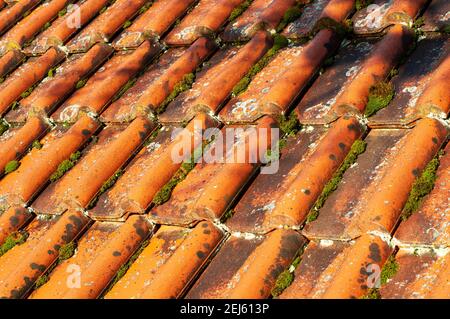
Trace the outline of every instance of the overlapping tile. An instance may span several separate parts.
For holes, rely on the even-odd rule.
[[[361,35],[375,34],[381,32],[391,25],[396,24],[411,26],[415,19],[427,3],[429,0],[376,0],[374,3],[359,11],[352,17],[353,23],[354,33]]]
[[[268,298],[279,274],[289,265],[306,241],[298,232],[291,230],[276,230],[265,236],[249,238],[232,235],[221,248],[210,264],[185,297],[196,299],[259,299]]]
[[[24,54],[19,50],[15,49],[17,50],[12,50],[8,52],[0,58],[0,75],[4,81],[4,77],[16,68],[25,58]]]
[[[416,48],[407,61],[400,67],[398,75],[392,80],[395,90],[395,96],[388,106],[380,111],[369,119],[369,125],[372,127],[393,127],[412,126],[414,122],[420,118],[432,115],[445,119],[450,109],[450,88],[448,79],[450,76],[450,43],[447,36],[434,36],[423,39],[419,42]]]
[[[182,1],[176,0],[160,0],[153,2],[151,7],[134,21],[132,25],[120,34],[113,44],[116,49],[124,49],[138,47],[145,39],[154,38],[158,38],[162,36],[178,18],[182,16],[196,1],[194,0],[186,0]]]
[[[250,69],[269,49],[273,42],[272,38],[268,33],[261,31],[254,36],[248,43],[242,46],[234,47],[226,47],[214,55],[200,73],[196,74],[197,77],[191,89],[181,94],[170,104],[165,112],[159,116],[159,120],[164,123],[181,123],[190,120],[197,112],[216,113],[219,109],[221,105],[231,93],[233,88]]]
[[[328,130],[321,128],[306,128],[296,136],[288,139],[286,147],[282,149],[280,158],[279,169],[276,174],[264,175],[259,175],[249,188],[246,193],[234,209],[234,215],[226,224],[233,231],[259,233],[264,233],[276,228],[285,227],[299,227],[320,194],[323,188],[336,169],[340,166],[355,140],[359,138],[363,132],[363,127],[356,119],[343,117],[339,120]]]
[[[231,13],[238,5],[242,4],[244,0],[200,0],[196,7],[172,30],[164,40],[168,45],[189,45],[201,36],[208,36],[212,35],[219,30],[227,20]]]
[[[224,237],[224,233],[209,222],[201,222],[191,229],[187,229],[174,226],[161,226],[147,246],[127,272],[112,288],[105,296],[106,299],[121,299],[125,298],[140,299],[176,298],[181,297],[193,279]]]
[[[313,85],[300,102],[296,110],[301,123],[323,124],[332,122],[338,117],[348,112],[355,113],[363,112],[368,101],[370,88],[385,79],[413,43],[413,35],[410,29],[400,26],[395,26],[390,29],[385,36],[374,45],[365,41],[350,46],[342,50],[342,58],[338,58],[336,63],[327,70]]]
[[[449,15],[450,7],[450,2],[443,0],[434,0],[428,5],[427,9],[423,15],[424,23],[422,30],[427,31],[442,31],[449,30],[450,20],[450,13]]]
[[[332,53],[337,48],[339,43],[337,35],[330,30],[322,30],[308,44],[297,46],[292,46],[281,50],[273,60],[260,72],[256,75],[245,92],[232,99],[224,108],[220,114],[220,118],[226,122],[252,122],[260,117],[264,115],[269,115],[279,116],[285,113],[295,97],[299,95],[301,90],[306,87],[309,82],[316,73],[324,59]],[[297,71],[302,69],[302,73]]]
[[[320,212],[318,219],[305,227],[304,234],[309,238],[320,238],[346,240],[350,240],[368,232],[390,233],[397,222],[415,179],[434,156],[448,136],[448,130],[439,120],[429,119],[423,119],[411,130],[372,130],[365,140],[367,144],[366,152],[360,155],[356,165],[348,170],[338,188],[329,198]]]
[[[3,9],[0,13],[0,34],[4,33],[15,23],[21,19],[26,12],[31,10],[38,5],[42,1],[38,0],[24,0],[22,1],[18,1]]]
[[[259,30],[265,30],[273,32],[281,21],[286,11],[297,3],[295,0],[255,0],[246,11],[234,21],[229,24],[221,35],[222,39],[227,42],[242,41],[248,40],[250,38]]]

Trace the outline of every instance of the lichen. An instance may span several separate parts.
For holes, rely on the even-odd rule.
[[[344,174],[351,165],[355,163],[359,155],[365,152],[367,144],[364,140],[356,140],[353,144],[350,150],[339,169],[336,171],[331,179],[324,187],[321,194],[318,198],[314,206],[308,215],[307,220],[307,224],[317,219],[320,210],[323,206],[328,197],[337,189],[339,184],[342,179]]]
[[[61,246],[59,249],[59,254],[58,261],[61,262],[70,258],[74,255],[76,247],[76,246],[75,242],[71,242]]]
[[[372,116],[380,110],[386,107],[390,103],[394,96],[394,86],[389,82],[381,81],[375,85],[370,88],[368,102],[365,109],[365,115],[368,117]]]
[[[54,182],[60,178],[75,165],[78,160],[81,156],[81,153],[78,151],[70,155],[69,159],[67,159],[60,163],[56,171],[51,175],[50,180],[52,182]]]
[[[192,86],[195,80],[195,76],[193,73],[189,73],[184,76],[182,80],[176,85],[170,94],[161,104],[158,108],[157,112],[158,114],[162,113],[166,109],[167,105],[171,102],[180,94],[185,91],[189,90]]]
[[[10,235],[6,238],[4,243],[0,246],[0,256],[4,255],[7,252],[16,246],[25,243],[29,235],[28,233],[24,231],[19,231],[21,232],[15,232]]]
[[[440,163],[439,157],[444,154],[442,151],[432,159],[427,165],[419,178],[417,178],[413,185],[406,203],[403,210],[401,218],[405,221],[419,208],[422,202],[424,197],[430,193],[434,187],[437,176],[436,174]]]
[[[245,1],[236,7],[231,13],[228,19],[229,22],[231,22],[235,20],[241,15],[242,15],[244,11],[246,11],[251,4],[252,4],[253,0],[245,0]]]
[[[11,160],[13,161],[8,162],[5,167],[4,172],[6,174],[8,174],[14,171],[20,166],[20,162],[16,160]]]
[[[266,66],[269,64],[269,63],[279,50],[287,46],[288,42],[287,38],[278,34],[274,34],[274,43],[271,49],[252,67],[245,77],[242,78],[235,86],[232,91],[232,94],[234,97],[245,91],[253,78]]]

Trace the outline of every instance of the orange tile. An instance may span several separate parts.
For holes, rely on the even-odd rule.
[[[394,77],[391,81],[395,89],[395,96],[388,106],[369,118],[369,126],[374,127],[409,127],[414,125],[414,122],[423,117],[427,117],[431,114],[441,117],[446,118],[449,111],[450,100],[448,84],[444,79],[449,76],[448,72],[450,61],[448,57],[450,50],[450,43],[447,36],[439,36],[433,35],[421,40],[417,43],[417,47],[404,64],[399,69],[398,75]]]
[[[52,48],[40,57],[29,60],[8,77],[0,86],[0,115],[2,114],[10,108],[12,104],[20,98],[21,94],[45,77],[48,71],[64,59],[65,55],[61,50]]]
[[[78,82],[86,78],[92,73],[110,56],[113,51],[111,47],[104,44],[98,44],[85,54],[73,55],[58,67],[51,76],[47,76],[33,91],[29,96],[21,100],[19,108],[10,111],[5,117],[10,122],[24,122],[30,115],[41,114],[44,116],[50,115],[55,108],[64,101],[64,99],[74,91]]]
[[[41,117],[31,117],[22,127],[14,128],[10,128],[7,132],[0,136],[0,176],[3,172],[5,167],[8,162],[19,159],[22,155],[33,142],[45,133],[49,126]]]
[[[31,10],[38,5],[42,1],[38,0],[21,0],[3,9],[0,13],[0,34],[4,33],[18,21],[19,21],[27,11]]]
[[[0,43],[0,55],[10,50],[10,48],[23,48],[28,41],[32,40],[35,35],[49,22],[57,16],[59,11],[65,8],[72,0],[52,0],[41,4],[40,6],[35,9],[27,16],[19,22],[5,34],[2,36]],[[29,2],[28,0],[23,2]]]
[[[144,13],[135,20],[132,25],[120,34],[113,44],[116,49],[121,50],[119,49],[133,48],[139,46],[145,39],[162,37],[163,35],[177,19],[183,15],[196,1],[194,0],[186,0],[182,1],[176,0],[158,0]]]
[[[406,202],[413,183],[429,161],[433,158],[448,135],[447,129],[439,121],[431,119],[422,119],[411,131],[399,130],[372,130],[366,139],[368,149],[359,158],[356,164],[346,172],[337,190],[331,194],[320,212],[317,220],[307,225],[304,229],[305,236],[309,238],[344,239],[353,239],[367,232],[391,233],[400,216],[403,206]]]
[[[226,140],[222,143],[213,144],[209,150],[205,151],[202,159],[206,159],[205,155],[211,155],[212,164],[203,160],[189,173],[187,177],[176,186],[169,201],[151,210],[149,218],[157,223],[183,225],[188,225],[203,219],[215,220],[219,219],[256,171],[261,164],[260,155],[270,148],[271,138],[270,128],[276,127],[276,123],[271,117],[263,117],[253,131],[251,126],[235,126],[242,131],[236,133],[236,137],[227,136],[225,129],[231,127],[226,127],[221,131]],[[255,156],[255,162],[250,161],[251,156]],[[262,129],[266,129],[266,137]],[[222,146],[224,151],[219,153]],[[214,158],[216,151],[218,155]]]
[[[449,23],[450,19],[447,14],[450,10],[450,3],[445,0],[433,0],[429,5],[423,15],[425,23],[425,25],[421,27],[422,30],[427,31],[440,31],[444,30]]]
[[[280,115],[285,113],[292,102],[307,85],[316,73],[324,59],[332,53],[338,47],[339,43],[337,36],[331,30],[321,30],[307,45],[293,46],[281,50],[273,60],[260,72],[256,75],[245,92],[234,98],[226,105],[220,114],[220,118],[228,123],[237,122],[252,122],[260,117],[264,115]],[[297,71],[302,69],[302,73]]]
[[[242,4],[244,0],[201,0],[194,8],[170,33],[164,40],[168,45],[188,45],[192,43],[201,36],[207,36],[214,35],[226,22],[231,13],[238,5]]]
[[[67,47],[70,52],[85,52],[96,43],[101,42],[109,42],[114,34],[124,25],[124,23],[133,18],[141,7],[146,4],[147,0],[117,0],[86,27],[74,38],[67,44]]]
[[[28,209],[22,207],[16,206],[18,207],[12,207],[5,210],[4,212],[0,213],[0,245],[2,245],[8,236],[14,232],[20,229],[26,222],[30,220],[33,216]],[[2,204],[0,200],[0,210],[4,211],[3,210]]]
[[[19,203],[28,203],[32,198],[45,184],[49,179],[51,175],[58,167],[58,165],[79,149],[99,127],[98,123],[88,116],[84,116],[67,131],[56,128],[41,140],[43,147],[40,149],[33,149],[21,160],[19,168],[6,176],[0,182],[0,196],[9,205],[13,205]]]
[[[149,243],[128,271],[109,292],[105,295],[105,299],[146,299],[179,298],[219,244],[223,238],[224,234],[209,222],[201,222],[192,229],[188,229],[172,226],[161,226]]]
[[[4,55],[5,56],[0,57],[0,76],[3,77],[10,73],[12,71],[19,65],[21,64],[25,57],[23,53],[22,53],[18,50],[12,50],[8,52]]]
[[[291,39],[299,39],[308,36],[313,30],[316,25],[323,19],[331,19],[339,23],[345,20],[351,13],[354,9],[355,0],[319,0],[309,3],[304,7],[300,17],[288,25],[282,33],[285,36]]]
[[[339,299],[358,298],[363,296],[369,288],[377,287],[378,286],[382,268],[392,250],[389,245],[378,237],[368,235],[364,235],[353,241],[347,242],[324,240],[317,242],[310,242],[302,255],[302,259],[295,271],[295,278],[293,283],[281,294],[280,298],[285,299],[318,298],[323,299]]]
[[[92,112],[96,114],[101,112],[112,100],[122,87],[126,85],[128,81],[132,80],[139,71],[143,70],[160,51],[160,45],[146,41],[137,50],[130,52],[117,53],[89,79],[85,85],[69,97],[61,107],[53,114],[52,118],[56,121],[74,121],[78,116],[80,111]]]
[[[321,193],[325,185],[342,163],[355,140],[361,137],[364,128],[356,119],[344,117],[338,120],[327,132],[321,128],[314,128],[312,132],[306,129],[299,133],[297,137],[289,138],[286,147],[281,150],[280,167],[276,174],[264,175],[259,175],[250,187],[234,209],[234,215],[226,224],[232,231],[259,233],[264,233],[285,226],[300,226]]]
[[[28,238],[24,244],[16,246],[5,254],[0,257],[0,297],[5,298],[23,298],[33,286],[34,282],[58,259],[59,249],[64,245],[71,242],[88,224],[88,218],[79,212],[71,211],[50,220],[42,218],[35,219],[26,229],[29,234]]]
[[[106,128],[99,134],[98,141],[94,143],[86,150],[84,155],[77,164],[58,181],[49,185],[33,204],[32,206],[35,211],[47,214],[61,214],[66,210],[72,208],[80,209],[86,207],[95,196],[105,182],[120,169],[133,154],[142,144],[155,127],[151,121],[145,118],[137,118],[125,129],[118,127],[111,126]]]
[[[94,209],[88,212],[88,215],[94,219],[107,220],[123,220],[128,214],[133,213],[143,214],[150,205],[155,194],[165,185],[181,166],[181,162],[174,162],[172,154],[181,149],[189,151],[184,156],[184,160],[190,160],[193,150],[201,145],[204,140],[200,134],[204,133],[207,128],[217,127],[218,123],[207,115],[199,114],[189,123],[185,129],[176,135],[175,127],[162,127],[159,131],[158,136],[134,158],[127,168],[123,176],[119,178],[115,186],[99,198],[98,203]]]
[[[66,13],[53,22],[51,26],[34,39],[32,43],[23,51],[30,55],[39,55],[45,53],[50,47],[64,44],[67,40],[87,23],[106,5],[111,1],[107,0],[81,0],[66,8]]]
[[[422,8],[427,4],[428,0],[382,0],[357,12],[353,17],[353,29],[356,34],[364,35],[377,33],[381,32],[393,24],[399,24],[411,26],[416,16],[420,13]]]
[[[247,44],[240,47],[229,47],[221,50],[208,61],[208,67],[202,69],[200,73],[196,74],[196,80],[191,89],[181,94],[169,105],[167,109],[158,119],[163,123],[178,123],[190,120],[198,112],[202,111],[206,113],[212,112],[216,113],[221,105],[231,93],[233,88],[250,69],[269,49],[273,42],[271,36],[265,32],[258,32]]]
[[[381,288],[381,297],[387,299],[446,299],[450,298],[450,273],[449,269],[450,257],[448,253],[443,256],[438,255],[431,250],[418,253],[414,253],[414,248],[408,249],[400,249],[396,256],[396,261],[398,264],[398,272],[386,285]]]
[[[90,299],[97,298],[108,284],[113,278],[121,266],[127,262],[127,261],[152,231],[152,226],[142,217],[132,216],[124,223],[102,222],[95,222],[78,242],[77,249],[75,255],[61,263],[53,270],[49,276],[49,281],[31,294],[30,298],[35,299]]]
[[[231,236],[221,248],[210,264],[196,282],[187,295],[187,299],[257,299],[268,298],[279,274],[289,267],[297,252],[304,245],[305,240],[298,232],[291,230],[275,230],[266,236],[249,239]]]
[[[257,31],[262,29],[270,32],[274,31],[288,9],[296,4],[296,0],[255,0],[245,12],[234,21],[229,24],[221,35],[222,39],[227,42],[242,41],[250,39]]]
[[[395,233],[395,237],[401,245],[423,245],[439,247],[446,247],[450,246],[450,208],[450,143],[445,149],[445,153],[440,159],[440,165],[437,172],[437,178],[435,182],[434,187],[430,194],[425,198],[419,210],[412,215],[406,222],[402,222],[400,226]]]
[[[160,57],[158,61],[151,65],[141,77],[140,76],[135,85],[121,98],[109,106],[105,112],[101,115],[101,119],[106,122],[125,122],[131,120],[139,114],[154,113],[174,89],[177,84],[182,81],[185,75],[194,72],[199,65],[216,50],[216,46],[213,40],[205,38],[200,38],[191,46],[187,49],[176,48],[168,50]]]

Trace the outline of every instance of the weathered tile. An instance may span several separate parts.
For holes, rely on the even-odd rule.
[[[268,298],[279,274],[287,268],[306,241],[298,232],[291,230],[276,230],[264,236],[248,238],[232,235],[221,248],[210,264],[196,282],[187,295],[187,299],[257,299]]]
[[[10,207],[4,211],[0,207],[0,246],[4,243],[8,236],[18,230],[28,221],[32,219],[33,215],[29,210],[23,207],[17,206],[15,207]]]
[[[39,4],[42,0],[22,0],[15,3],[3,9],[0,13],[0,34],[4,33],[18,21],[21,19],[26,12],[31,10]]]
[[[425,31],[439,31],[443,30],[450,25],[450,3],[445,0],[433,0],[429,5],[423,15],[425,25],[421,29]]]
[[[211,223],[207,222],[201,222],[192,229],[188,229],[174,226],[161,226],[140,255],[127,272],[109,292],[105,295],[105,299],[147,299],[176,298],[181,297],[184,292],[213,252],[223,239],[224,234]]]
[[[0,57],[0,77],[4,77],[7,75],[17,67],[25,58],[24,54],[19,50],[12,50],[8,52],[4,55],[5,56]]]

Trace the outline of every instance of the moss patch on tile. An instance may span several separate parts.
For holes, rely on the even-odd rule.
[[[279,127],[283,136],[294,136],[301,128],[301,126],[295,112],[293,112],[288,116],[280,116],[278,119]]]
[[[228,220],[234,215],[234,210],[232,209],[230,209],[226,211],[223,215],[220,220],[222,222],[220,223],[224,223]]]
[[[371,288],[365,295],[360,298],[361,299],[381,299],[381,295],[379,291],[379,289],[375,288]]]
[[[1,119],[0,120],[0,136],[6,131],[9,129],[9,125],[5,120]]]
[[[172,102],[178,95],[190,89],[192,86],[195,80],[195,74],[193,73],[189,73],[184,76],[182,80],[176,85],[170,94],[161,104],[158,108],[157,111],[158,114],[164,112],[168,104]]]
[[[81,152],[77,151],[77,152],[71,154],[69,158],[60,163],[56,171],[51,175],[50,180],[52,182],[54,182],[61,178],[62,176],[74,166],[81,156]]]
[[[302,4],[298,3],[298,4],[288,9],[285,13],[282,19],[277,28],[277,32],[281,32],[288,24],[296,20],[301,16],[303,11],[302,10],[304,4]]]
[[[245,77],[242,78],[234,87],[232,91],[232,96],[235,97],[246,90],[253,78],[266,66],[267,66],[272,59],[277,53],[281,49],[287,46],[288,42],[287,38],[278,34],[274,34],[274,43],[271,49],[252,67]]]
[[[36,149],[40,149],[38,150],[42,149],[43,145],[39,140],[35,140],[34,142],[33,140],[32,147],[32,148]]]
[[[301,261],[301,257],[300,257],[302,253],[300,253],[294,260],[288,268],[279,275],[271,292],[272,297],[277,297],[287,288],[291,285],[295,278],[294,272],[296,268],[300,263]]]
[[[375,114],[380,110],[386,107],[390,103],[394,96],[394,87],[391,82],[386,82],[382,81],[371,87],[370,89],[368,102],[365,109],[365,116],[369,117]]]
[[[359,155],[365,152],[367,145],[366,141],[360,140],[355,141],[350,150],[339,169],[336,171],[331,179],[325,186],[321,194],[317,200],[314,206],[308,215],[306,223],[309,223],[317,219],[319,214],[319,210],[323,207],[327,199],[337,188],[342,179],[344,174],[351,165],[355,163]]]
[[[245,1],[236,7],[231,13],[228,19],[229,22],[231,22],[235,20],[240,16],[242,15],[244,11],[245,11],[249,8],[253,1],[254,0],[245,0]]]
[[[14,171],[20,166],[20,162],[16,160],[11,160],[13,161],[8,162],[5,167],[4,172],[6,174],[8,174]]]
[[[114,186],[119,178],[123,175],[124,171],[123,169],[119,169],[105,182],[104,182],[102,186],[96,195],[91,201],[88,206],[88,210],[89,209],[93,208],[96,204],[100,196],[106,192],[106,191]]]
[[[70,258],[74,255],[76,247],[77,247],[75,243],[76,242],[70,242],[60,247],[59,252],[58,262],[61,263],[61,262]]]
[[[10,235],[6,238],[4,243],[0,246],[0,256],[4,255],[7,252],[16,246],[25,243],[29,235],[27,232],[23,231],[18,231],[20,232],[15,232]]]
[[[373,0],[356,0],[355,5],[356,10],[360,10],[364,8],[373,3]]]
[[[386,262],[383,267],[381,271],[380,278],[380,285],[382,286],[386,284],[389,280],[395,276],[399,269],[399,265],[397,261],[395,259],[394,255],[391,255]],[[378,288],[370,288],[367,293],[363,296],[362,295],[361,299],[381,299],[380,289]]]
[[[48,282],[49,278],[47,274],[44,274],[42,275],[36,280],[35,285],[35,289],[38,289],[39,288]]]
[[[440,151],[427,165],[419,178],[417,178],[413,185],[406,203],[403,210],[401,217],[403,221],[406,221],[412,214],[418,210],[425,196],[431,192],[434,187],[435,182],[437,177],[436,173],[440,164],[440,158],[443,154],[443,151]]]

